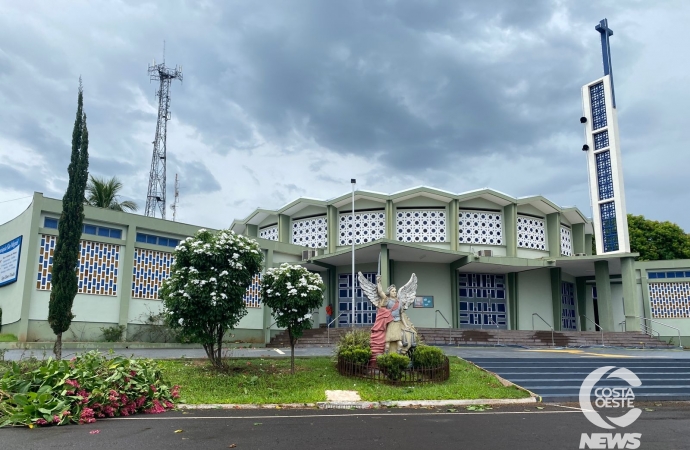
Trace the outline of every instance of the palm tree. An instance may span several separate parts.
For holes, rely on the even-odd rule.
[[[136,203],[132,201],[119,201],[119,192],[123,186],[121,182],[115,177],[108,180],[104,178],[97,178],[91,175],[89,181],[86,187],[85,203],[92,206],[119,211],[137,211],[138,207]]]

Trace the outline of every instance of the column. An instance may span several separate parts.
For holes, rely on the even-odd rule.
[[[338,211],[336,207],[328,204],[327,209],[327,237],[327,252],[332,253],[336,252],[337,247],[338,243],[339,229],[339,216]]]
[[[280,214],[278,216],[278,236],[279,242],[287,243],[291,243],[290,217],[286,215]]]
[[[395,231],[396,229],[396,222],[395,209],[394,204],[392,200],[387,200],[385,205],[386,223],[386,231],[385,236],[387,239],[396,240],[396,235]]]
[[[592,253],[593,241],[593,235],[591,234],[585,234],[584,246],[584,253],[589,256],[591,256],[593,252]]]
[[[586,253],[585,248],[585,224],[574,224],[572,227],[571,239],[572,239],[573,251],[574,255],[579,253],[584,254]]]
[[[447,238],[450,244],[450,250],[457,251],[459,243],[458,244],[459,235],[458,237],[459,221],[459,202],[456,198],[450,202],[448,206],[447,229]]]
[[[509,273],[507,276],[508,302],[509,325],[509,329],[514,330],[519,330],[519,325],[518,320],[519,316],[518,295],[518,288],[517,286],[519,273]]]
[[[550,268],[551,284],[551,291],[553,315],[553,327],[555,331],[561,331],[561,325],[562,304],[561,293],[561,267]]]
[[[597,297],[599,313],[600,324],[604,331],[615,331],[612,307],[611,290],[608,261],[595,261],[595,277],[597,292]]]
[[[264,343],[266,344],[270,342],[271,336],[270,325],[272,324],[273,320],[271,313],[271,309],[262,302],[263,322]],[[266,272],[267,269],[273,267],[273,249],[264,250],[264,264],[262,270],[262,274]]]
[[[549,256],[552,258],[557,258],[561,256],[560,239],[561,241],[560,230],[560,214],[557,212],[546,216],[547,239],[549,251]],[[560,315],[559,317],[559,323],[560,321]]]
[[[623,257],[621,260],[621,272],[624,304],[626,325],[625,331],[640,331],[640,320],[641,312],[636,297],[636,282],[634,264],[634,257]]]
[[[594,328],[595,328],[588,319],[594,321],[594,318],[587,316],[587,318],[584,317],[587,311],[586,306],[586,277],[576,277],[576,290],[577,302],[578,312],[577,310],[578,317],[578,321],[580,325],[580,331],[586,331],[589,324]]]
[[[29,317],[32,294],[36,289],[36,280],[38,264],[38,250],[40,243],[39,227],[41,227],[40,216],[42,209],[43,194],[35,192],[32,201],[32,213],[30,226],[27,232],[25,244],[23,239],[22,246],[26,245],[27,264],[24,277],[24,286],[22,292],[20,318],[17,337],[19,342],[27,342],[29,323]]]
[[[517,204],[509,204],[504,207],[504,234],[506,246],[506,256],[511,257],[517,257]]]
[[[118,274],[120,294],[119,325],[127,326],[129,319],[129,309],[132,293],[133,271],[136,237],[136,226],[130,224],[127,229],[126,241],[124,246],[120,246],[119,261],[120,262]]]

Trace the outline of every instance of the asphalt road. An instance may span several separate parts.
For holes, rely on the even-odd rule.
[[[141,449],[282,449],[333,449],[380,448],[429,450],[434,449],[575,449],[579,447],[581,433],[603,432],[589,423],[580,411],[571,407],[544,405],[542,411],[533,406],[497,407],[489,411],[475,413],[459,407],[455,413],[445,409],[392,409],[361,411],[347,410],[252,410],[175,412],[154,416],[146,415],[105,420],[89,425],[34,429],[0,429],[0,446],[3,450],[116,448],[120,450]],[[690,449],[690,407],[680,404],[669,404],[662,407],[649,405],[653,411],[644,411],[640,418],[624,431],[631,433],[642,433],[640,449]]]

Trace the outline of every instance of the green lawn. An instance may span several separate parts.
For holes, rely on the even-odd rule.
[[[0,342],[15,342],[17,341],[17,337],[15,335],[11,334],[0,334]]]
[[[205,361],[193,360],[158,360],[166,381],[182,386],[181,396],[188,404],[231,403],[239,404],[250,403],[260,404],[273,403],[309,403],[325,401],[325,390],[357,390],[363,401],[412,400],[520,398],[529,397],[527,393],[514,387],[504,387],[498,380],[459,358],[451,357],[451,376],[447,382],[409,387],[398,387],[361,379],[343,377],[338,374],[330,357],[296,359],[296,375],[289,374],[289,359],[244,359],[231,361],[232,369],[226,374],[212,370]]]

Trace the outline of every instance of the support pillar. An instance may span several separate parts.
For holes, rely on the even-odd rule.
[[[548,214],[546,217],[547,238],[549,254],[550,258],[557,258],[561,256],[561,248],[560,241],[561,243],[560,228],[560,215],[557,211],[556,213]]]
[[[270,342],[271,336],[270,326],[273,321],[271,313],[271,309],[262,302],[263,322],[264,343],[267,344]],[[262,270],[263,275],[267,269],[273,267],[273,249],[269,249],[265,250],[264,257],[264,264]]]
[[[291,243],[290,217],[286,215],[280,214],[278,216],[278,238],[279,242],[287,243]]]
[[[335,253],[337,248],[338,241],[339,227],[339,216],[337,208],[331,205],[327,205],[327,253]]]
[[[604,331],[615,331],[612,307],[611,288],[608,261],[595,261],[595,277],[597,292],[597,298],[599,314],[600,324]]]
[[[385,210],[386,220],[385,237],[388,239],[395,240],[396,236],[395,229],[396,231],[395,223],[396,225],[395,209],[394,204],[392,200],[386,200]]]
[[[585,240],[584,245],[585,245],[584,249],[584,253],[588,256],[590,256],[594,253],[592,252],[593,242],[593,235],[591,234],[585,234]]]
[[[639,317],[642,315],[639,309],[639,304],[636,298],[636,282],[634,264],[634,257],[623,257],[621,260],[621,272],[624,304],[626,325],[625,328],[626,331],[640,331],[640,321]]]
[[[575,254],[586,254],[585,247],[585,241],[586,243],[585,234],[585,224],[574,224],[572,227],[571,240],[572,238],[573,252]]]
[[[517,204],[509,204],[504,207],[504,234],[506,246],[506,256],[511,257],[517,257]]]
[[[553,315],[553,327],[555,331],[561,331],[561,325],[562,304],[561,293],[561,267],[550,268],[551,284],[551,291]]]
[[[448,223],[447,231],[448,233],[447,238],[450,244],[450,250],[454,251],[458,251],[459,229],[459,202],[456,198],[449,203],[449,211],[447,219],[447,225]]]
[[[519,330],[519,325],[518,286],[518,273],[509,273],[507,276],[508,298],[509,329],[514,330]]]
[[[586,318],[582,316],[585,316],[587,311],[586,306],[586,277],[576,277],[576,290],[577,302],[578,312],[577,310],[578,318],[578,322],[580,325],[580,331],[587,331],[588,327],[591,323],[587,318],[593,321],[595,318],[587,316]],[[594,325],[591,326],[595,329]]]
[[[135,247],[137,230],[135,226],[131,225],[127,230],[126,241],[124,246],[120,246],[120,253],[118,257],[120,265],[118,273],[121,279],[120,286],[119,324],[127,327],[129,319],[129,310],[132,293],[133,271],[135,251]],[[127,330],[124,337],[127,338]]]
[[[42,225],[40,219],[41,212],[43,207],[42,202],[44,196],[40,193],[34,192],[31,205],[32,209],[30,226],[26,236],[22,241],[22,247],[27,248],[22,252],[26,257],[26,267],[24,277],[24,285],[21,298],[21,308],[19,324],[17,335],[19,342],[26,342],[28,337],[29,319],[32,293],[36,290],[36,269],[38,266],[38,251],[40,243],[39,229]]]

